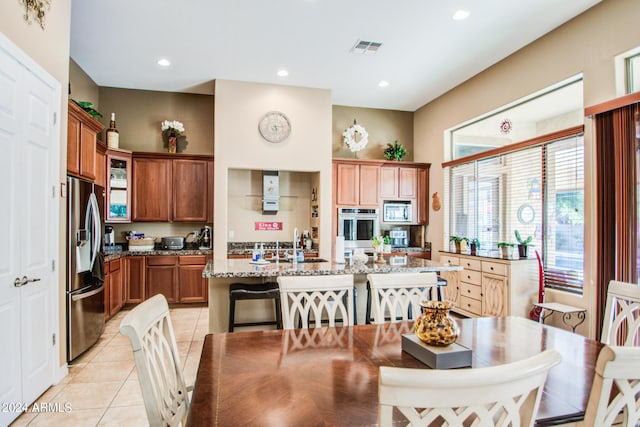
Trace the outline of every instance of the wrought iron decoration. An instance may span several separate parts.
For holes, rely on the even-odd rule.
[[[24,18],[27,23],[31,24],[33,21],[37,21],[42,29],[46,28],[45,27],[45,16],[49,9],[51,5],[51,0],[19,0],[25,6],[25,11]]]

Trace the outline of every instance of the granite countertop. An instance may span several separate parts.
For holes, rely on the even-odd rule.
[[[420,258],[402,256],[398,257],[392,257],[384,256],[385,263],[377,263],[370,260],[365,264],[341,264],[333,262],[304,262],[300,263],[280,262],[275,262],[262,265],[251,264],[249,259],[215,259],[208,262],[203,272],[203,278],[231,278],[254,277],[264,277],[286,275],[315,275],[348,274],[387,273],[438,271],[459,271],[463,269],[458,266],[451,266]]]
[[[214,252],[210,249],[194,249],[172,250],[167,250],[156,249],[148,251],[132,251],[126,250],[111,252],[105,252],[105,262],[110,261],[129,256],[163,256],[198,255],[210,255]]]

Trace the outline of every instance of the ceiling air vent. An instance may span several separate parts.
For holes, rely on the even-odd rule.
[[[352,48],[350,53],[365,54],[376,54],[379,49],[382,45],[382,43],[378,42],[366,41],[362,40],[358,40]]]

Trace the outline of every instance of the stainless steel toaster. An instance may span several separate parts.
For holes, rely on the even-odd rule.
[[[162,237],[161,241],[161,245],[162,249],[175,250],[180,250],[184,248],[184,237],[172,236],[167,237]]]

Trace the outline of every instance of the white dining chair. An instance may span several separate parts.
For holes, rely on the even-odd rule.
[[[178,351],[173,330],[167,302],[163,295],[158,294],[133,308],[122,320],[120,326],[120,333],[128,337],[132,346],[137,373],[140,384],[148,421],[150,426],[176,426],[183,425],[187,415],[190,403],[188,393],[192,388],[185,385]]]
[[[484,426],[532,426],[535,420],[542,392],[548,371],[562,360],[560,354],[554,350],[548,350],[529,358],[503,365],[481,368],[470,368],[450,370],[439,370],[384,367],[380,367],[379,378],[379,424],[384,427],[404,425],[414,427],[426,427],[432,425],[461,426],[465,425]],[[392,421],[394,407],[407,419],[406,423]]]
[[[600,352],[596,364],[594,380],[587,407],[584,421],[581,425],[604,427],[613,426],[634,427],[640,425],[640,347],[622,346],[605,346]]]
[[[640,285],[611,280],[609,284],[607,292],[607,298],[603,323],[603,328],[601,338],[601,342],[608,345],[612,345],[633,346],[638,344],[640,327]]]
[[[333,327],[338,322],[345,326],[354,324],[353,275],[293,276],[279,276],[278,280],[281,296],[280,300],[282,307],[283,329],[295,329],[297,325],[303,328],[313,327],[317,328],[322,327],[322,322],[328,322],[328,326]]]
[[[421,313],[420,301],[434,299],[433,293],[437,293],[438,279],[437,274],[433,272],[425,273],[407,273],[367,274],[367,280],[371,291],[369,297],[371,301],[374,323],[378,324],[385,323],[388,319],[392,322],[404,321],[418,318]]]

